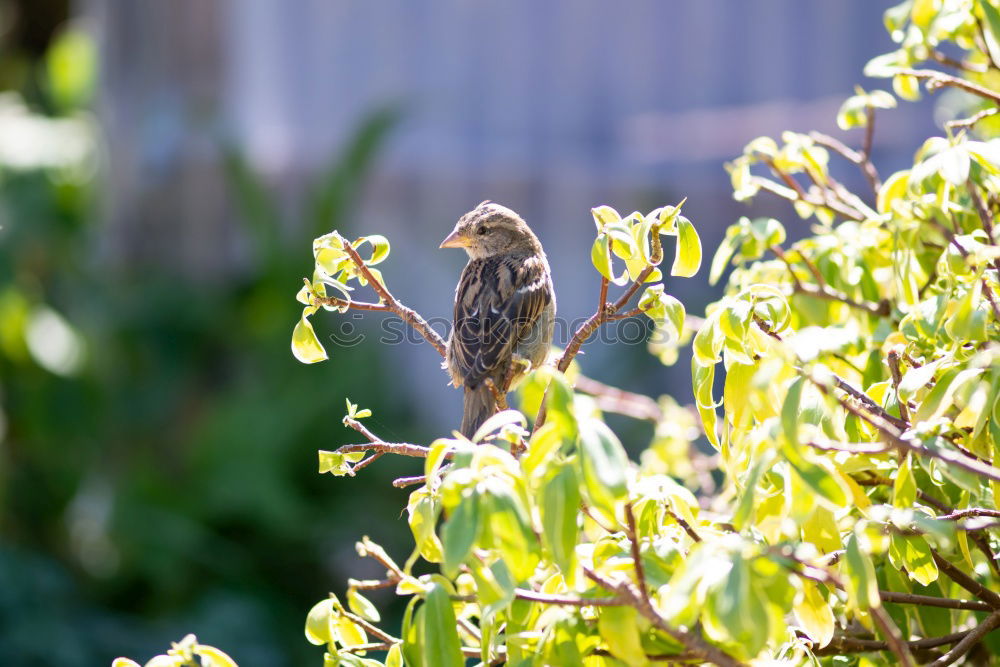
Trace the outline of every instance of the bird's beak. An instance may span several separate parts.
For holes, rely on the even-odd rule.
[[[469,238],[457,230],[453,230],[442,242],[438,248],[464,248],[469,246]]]

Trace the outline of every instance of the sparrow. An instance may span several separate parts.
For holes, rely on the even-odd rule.
[[[487,200],[460,218],[452,231],[440,244],[440,248],[463,248],[470,257],[456,287],[453,323],[443,367],[449,372],[454,386],[464,388],[463,415],[460,432],[470,439],[482,424],[497,411],[497,404],[489,382],[502,394],[528,370],[544,363],[552,340],[556,303],[548,261],[539,240],[520,216],[512,210]]]

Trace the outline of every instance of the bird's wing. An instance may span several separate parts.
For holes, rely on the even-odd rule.
[[[456,296],[453,341],[455,361],[466,386],[474,386],[509,363],[513,350],[552,299],[549,281],[543,259],[534,256],[526,257],[503,256],[471,261],[463,273]]]

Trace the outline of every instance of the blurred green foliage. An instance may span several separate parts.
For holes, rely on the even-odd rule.
[[[69,28],[60,34],[20,90],[0,95],[0,123],[20,123],[43,138],[12,161],[0,150],[0,592],[0,653],[4,665],[106,665],[119,654],[149,655],[189,629],[215,644],[238,648],[232,656],[245,666],[295,664],[302,654],[301,619],[313,600],[318,579],[342,580],[337,545],[344,513],[363,521],[363,511],[391,512],[405,495],[329,486],[315,476],[315,441],[327,441],[349,378],[362,371],[376,380],[351,392],[395,424],[411,424],[413,416],[386,402],[377,391],[382,370],[372,348],[345,355],[319,370],[302,367],[288,351],[289,324],[299,308],[291,298],[301,284],[301,250],[281,237],[282,215],[275,197],[234,145],[223,151],[223,165],[253,256],[245,271],[210,283],[189,276],[183,267],[139,267],[100,255],[98,132],[84,110],[94,81],[94,48],[84,33]],[[316,235],[332,227],[351,228],[350,216],[365,179],[399,112],[389,109],[371,114],[315,184],[299,228]],[[389,465],[376,473],[390,479],[397,470]]]

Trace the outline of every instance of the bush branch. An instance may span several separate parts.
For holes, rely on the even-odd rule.
[[[941,87],[954,87],[1000,104],[1000,93],[971,82],[965,79],[934,70],[905,68],[894,68],[894,73],[927,80],[926,86],[930,93]]]
[[[983,622],[971,631],[949,651],[939,659],[932,663],[932,667],[944,667],[953,663],[966,654],[990,632],[1000,625],[1000,611],[996,611]]]

